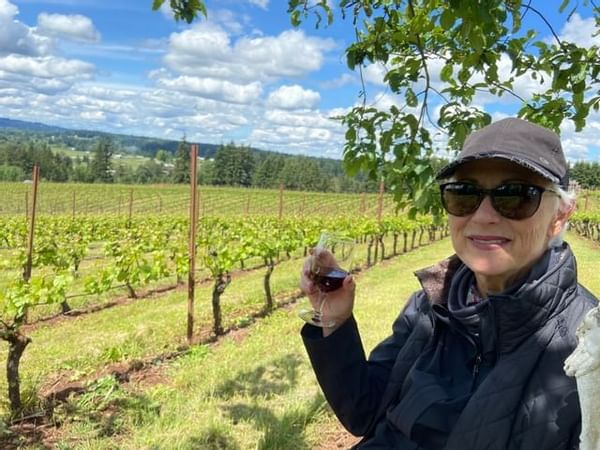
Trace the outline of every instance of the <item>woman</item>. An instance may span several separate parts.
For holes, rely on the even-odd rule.
[[[413,449],[482,450],[499,449],[577,449],[581,420],[575,380],[565,375],[562,365],[576,345],[575,330],[587,311],[596,305],[597,299],[577,282],[575,257],[561,237],[575,203],[564,189],[568,184],[567,165],[557,134],[520,119],[508,118],[492,124],[470,135],[457,158],[439,173],[442,202],[448,214],[452,243],[456,254],[434,266],[416,273],[423,289],[413,295],[393,325],[391,335],[378,345],[366,360],[352,311],[355,287],[351,275],[345,279],[342,288],[329,294],[323,321],[333,320],[337,326],[323,329],[306,324],[301,333],[320,386],[339,419],[350,432],[363,437],[355,449]],[[305,263],[300,285],[315,305],[320,295],[311,281],[309,268],[316,262],[331,265],[331,253],[312,254]]]

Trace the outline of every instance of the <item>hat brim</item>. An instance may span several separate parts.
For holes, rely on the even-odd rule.
[[[470,155],[453,161],[443,168],[440,171],[436,176],[436,180],[441,180],[446,179],[453,175],[460,165],[473,161],[487,159],[501,159],[510,161],[519,165],[545,178],[554,183],[561,184],[560,178],[548,171],[527,159],[513,155],[509,155],[502,153],[497,153],[483,153],[475,155]]]

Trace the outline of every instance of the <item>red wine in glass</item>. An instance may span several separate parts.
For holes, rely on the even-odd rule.
[[[338,289],[342,287],[343,281],[349,273],[342,269],[338,268],[324,267],[320,267],[318,273],[313,275],[314,281],[317,285],[320,291],[325,293],[333,291]]]

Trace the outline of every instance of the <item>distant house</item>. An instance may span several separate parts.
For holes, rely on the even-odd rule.
[[[568,190],[569,194],[570,193],[578,194],[580,192],[581,188],[580,184],[575,180],[571,180],[569,183]]]

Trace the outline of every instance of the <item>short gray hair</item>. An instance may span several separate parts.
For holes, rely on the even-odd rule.
[[[576,197],[575,192],[568,192],[561,186],[557,184],[552,184],[550,189],[556,193],[558,197],[558,204],[556,213],[566,213],[572,209],[575,203]],[[561,246],[563,242],[565,233],[568,228],[568,221],[565,221],[559,234],[548,241],[548,248]]]

